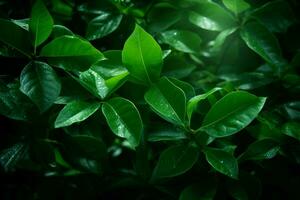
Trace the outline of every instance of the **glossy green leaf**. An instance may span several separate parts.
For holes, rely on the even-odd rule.
[[[225,151],[219,149],[211,148],[206,148],[204,151],[206,158],[207,162],[217,171],[221,173],[230,177],[230,178],[237,179],[239,170],[238,167],[238,163],[236,159],[230,154]]]
[[[156,125],[153,131],[148,131],[150,132],[147,136],[147,141],[153,142],[168,141],[173,141],[185,139],[187,138],[184,130],[180,129],[181,128],[176,128],[172,126],[164,124],[163,124],[160,126]]]
[[[74,34],[71,30],[66,27],[62,25],[55,25],[54,24],[53,29],[51,33],[51,37],[55,38],[67,35],[74,36]]]
[[[205,131],[209,135],[215,137],[225,137],[234,134],[238,132],[247,126],[256,118],[258,114],[261,110],[267,98],[257,97],[247,92],[239,91],[236,92],[232,92],[228,94],[221,99],[216,103],[215,103],[206,115],[203,121],[202,126],[199,130]]]
[[[155,168],[153,172],[152,179],[162,178],[167,177],[172,177],[180,175],[186,172],[193,167],[193,166],[198,159],[199,154],[198,149],[190,145],[184,144],[180,144],[182,145],[178,145],[172,146],[163,151],[160,156]]]
[[[236,14],[238,14],[250,8],[249,2],[248,4],[246,1],[242,0],[222,0],[224,5],[230,10]]]
[[[161,34],[161,38],[162,42],[167,44],[179,51],[181,51],[187,53],[199,53],[200,49],[201,45],[200,47],[202,41],[198,34],[195,33],[190,31],[182,30],[170,30],[166,31]]]
[[[279,44],[275,36],[271,33],[270,33],[268,29],[262,25],[256,22],[249,22],[244,25],[241,31],[241,36],[242,38],[250,49],[251,49],[261,56],[265,61],[277,67],[277,68],[282,66],[285,62],[284,62]]]
[[[277,1],[272,1],[267,3],[261,7],[257,8],[251,15],[253,17],[259,20],[268,29],[272,32],[285,32],[290,26],[296,22],[296,18],[294,14],[292,9],[287,1],[281,0],[275,0]]]
[[[185,123],[185,116],[186,98],[184,92],[178,87],[169,80],[168,79],[164,77],[158,83],[154,85],[147,91],[145,95],[145,100],[157,114],[166,120],[172,123],[183,126]]]
[[[141,137],[143,130],[143,124],[139,113],[137,109],[134,104],[130,101],[126,99],[120,97],[116,97],[104,103],[102,107],[102,111],[107,121],[107,122],[113,133],[120,137],[125,138],[129,142],[132,147],[136,147],[140,142]]]
[[[122,19],[122,15],[115,15],[107,13],[103,13],[102,15],[98,16],[90,21],[88,24],[86,35],[86,38],[89,40],[93,40],[103,38],[103,37],[108,35],[114,31],[118,28],[120,24]]]
[[[108,96],[121,86],[125,81],[128,74],[127,70],[113,71],[106,73],[105,74],[105,69],[103,70],[97,71],[93,69],[90,69],[86,71],[81,73],[80,74],[79,79],[80,83],[90,91],[96,96],[101,98],[102,99],[106,98]],[[97,68],[98,70],[101,68]]]
[[[139,83],[148,85],[155,82],[159,79],[162,66],[162,51],[160,47],[157,43],[153,38],[153,37],[146,32],[137,24],[134,31],[130,36],[125,43],[122,54],[122,60],[125,66],[130,73],[131,77],[135,79],[135,81]]]
[[[250,160],[257,160],[270,159],[274,157],[280,149],[280,147],[277,141],[274,141],[276,140],[265,138],[267,139],[259,140],[257,141],[249,145],[249,146],[246,151],[242,154],[240,155],[239,160],[239,161]]]
[[[55,121],[55,128],[58,128],[72,125],[72,124],[84,121],[85,120],[93,114],[100,108],[101,104],[97,102],[74,101],[73,101],[64,106],[64,107],[59,113]]]
[[[32,41],[33,45],[35,48],[45,41],[50,35],[51,34],[54,22],[50,14],[47,9],[42,0],[37,0],[33,6],[32,8],[30,20],[29,25],[30,32],[32,37]]]
[[[0,26],[2,30],[1,32],[0,30],[0,41],[1,41],[8,45],[12,48],[17,50],[21,53],[28,57],[30,57],[31,53],[30,45],[30,39],[29,32],[25,30],[13,22],[8,20],[0,19]]]
[[[287,135],[296,139],[300,141],[300,123],[296,122],[287,122],[289,123],[285,123],[282,128],[282,132]]]
[[[45,46],[42,49],[40,54],[42,57],[46,57],[51,65],[67,70],[76,70],[83,71],[88,69],[92,65],[99,61],[104,59],[104,55],[87,41],[75,36],[62,36],[53,40]]]
[[[189,21],[193,24],[203,29],[213,31],[221,31],[232,27],[235,26],[235,22],[233,16],[220,6],[217,4],[211,1],[202,1],[201,3],[200,1],[195,11],[189,12]]]
[[[59,95],[61,90],[61,84],[60,80],[53,69],[46,63],[37,61],[33,61],[28,64],[22,71],[20,77],[20,90],[30,98],[38,107],[41,112],[43,112],[50,108]]]
[[[221,88],[214,88],[212,89],[207,92],[206,93],[195,96],[188,101],[187,104],[187,115],[189,120],[191,120],[192,115],[195,110],[196,110],[197,106],[201,101],[205,100],[209,96],[215,93],[216,92],[221,90]]]

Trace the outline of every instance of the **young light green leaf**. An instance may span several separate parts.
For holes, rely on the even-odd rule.
[[[190,31],[182,30],[170,30],[166,31],[161,34],[161,38],[162,42],[167,44],[179,51],[181,51],[187,53],[199,53],[200,49],[201,45],[200,47],[202,41],[198,34],[195,33]]]
[[[34,48],[35,48],[45,41],[50,35],[54,24],[53,20],[42,0],[37,0],[33,6],[32,8],[30,20],[29,24],[29,28],[32,38],[32,40]]]
[[[245,152],[239,156],[239,162],[247,160],[257,160],[270,159],[274,157],[280,149],[278,142],[272,139],[267,138],[265,139],[259,140],[249,145],[249,146]]]
[[[22,71],[20,77],[20,90],[32,100],[38,107],[41,112],[43,112],[50,108],[59,95],[61,90],[61,84],[60,80],[53,69],[47,63],[36,61],[31,61]]]
[[[180,144],[182,145],[178,145],[172,146],[163,151],[160,156],[157,164],[153,172],[152,179],[162,178],[167,177],[172,177],[180,175],[186,172],[193,167],[193,166],[198,159],[199,154],[198,149],[190,145],[184,144]]]
[[[222,0],[224,5],[230,10],[236,14],[236,15],[250,8],[249,2],[248,4],[246,1],[242,0]]]
[[[221,31],[235,26],[235,21],[233,17],[233,16],[220,6],[218,4],[211,1],[205,1],[198,3],[199,6],[197,7],[196,12],[193,11],[189,13],[189,21],[193,24],[203,29],[213,31]]]
[[[261,110],[267,98],[257,97],[247,92],[241,91],[236,91],[228,94],[222,98],[216,103],[212,107],[206,115],[203,121],[202,126],[199,130],[205,131],[209,135],[213,137],[225,137],[236,133],[244,128],[250,124],[256,117]]]
[[[94,40],[99,39],[103,37],[108,35],[114,31],[118,28],[120,24],[122,19],[122,15],[114,15],[109,13],[105,13],[105,11],[102,15],[98,16],[90,21],[88,24],[86,35],[86,38],[89,40]]]
[[[263,24],[264,24],[267,29],[272,32],[285,32],[292,24],[296,22],[296,18],[294,14],[292,9],[287,1],[281,0],[276,0],[278,1],[273,1],[269,2],[262,6],[256,9],[251,15],[253,17],[257,19]]]
[[[132,78],[134,78],[137,83],[148,85],[152,84],[152,82],[156,82],[159,79],[162,66],[162,51],[160,47],[151,35],[146,32],[137,24],[134,31],[131,35],[127,40],[124,46],[122,54],[122,60],[125,66],[128,70]]]
[[[278,42],[277,39],[267,28],[260,24],[256,22],[251,22],[247,23],[242,27],[241,34],[242,39],[244,40],[248,47],[258,54],[267,62],[275,66],[277,71],[285,64],[285,62],[282,56],[281,50]]]
[[[92,65],[99,61],[104,59],[104,55],[87,41],[84,40],[78,37],[74,36],[65,35],[57,38],[52,41],[42,48],[40,55],[47,58],[50,64],[61,68],[67,70],[75,70],[84,71],[88,69]]]
[[[154,85],[147,91],[145,95],[145,100],[157,114],[166,120],[172,123],[179,125],[184,126],[185,122],[185,116],[186,98],[184,92],[167,78],[163,77],[158,83]]]
[[[221,90],[223,88],[214,88],[209,91],[203,94],[199,95],[196,96],[190,99],[187,104],[187,116],[190,122],[193,113],[196,109],[198,104],[200,104],[198,103],[204,100],[209,96],[216,92]]]
[[[85,120],[93,114],[100,108],[101,104],[97,102],[74,101],[73,101],[64,106],[64,107],[60,112],[57,117],[55,121],[55,128],[58,128],[72,125],[72,124],[80,122]]]
[[[29,57],[31,56],[31,52],[30,45],[31,47],[29,32],[19,26],[13,22],[8,20],[0,19],[0,25],[1,29],[0,34],[0,41],[1,41],[20,52],[21,53],[26,56]]]
[[[126,138],[132,147],[135,147],[139,145],[141,137],[143,130],[143,124],[139,113],[137,109],[134,104],[130,101],[126,99],[120,97],[116,97],[104,103],[102,107],[102,111],[105,117],[107,122],[113,133],[122,138]]]
[[[236,159],[229,153],[226,152],[226,151],[214,148],[206,148],[204,151],[206,158],[207,162],[217,171],[230,177],[230,178],[237,179],[238,177],[238,163]]]

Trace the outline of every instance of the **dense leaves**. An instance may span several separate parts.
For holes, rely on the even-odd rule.
[[[0,133],[0,199],[75,199],[124,199],[199,200],[240,199],[244,200],[273,199],[300,199],[299,187],[300,183],[299,165],[300,161],[300,60],[299,19],[300,2],[293,0],[138,0],[103,0],[99,1],[73,0],[50,0],[16,1],[0,0]]]

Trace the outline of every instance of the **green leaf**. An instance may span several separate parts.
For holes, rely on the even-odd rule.
[[[162,74],[166,76],[175,78],[180,79],[188,77],[196,68],[196,67],[193,63],[187,62],[186,58],[182,55],[174,54],[170,54],[165,58],[164,63]]]
[[[213,31],[221,31],[235,26],[235,22],[233,16],[220,6],[214,2],[208,1],[201,2],[199,2],[197,7],[196,7],[195,11],[191,11],[189,14],[189,21],[193,24],[203,29]]]
[[[84,71],[88,69],[92,65],[99,61],[104,59],[104,55],[87,41],[75,36],[62,36],[53,40],[42,48],[40,55],[47,58],[50,64],[55,66],[67,70],[75,70]]]
[[[30,98],[38,107],[41,112],[48,110],[60,94],[61,88],[61,84],[60,80],[53,69],[46,63],[37,61],[33,61],[28,64],[22,71],[20,77],[20,90]]]
[[[134,31],[130,36],[125,43],[122,54],[122,60],[125,66],[128,70],[137,83],[148,85],[152,84],[152,82],[156,82],[159,79],[162,66],[162,51],[160,47],[151,35],[146,32],[137,24]]]
[[[261,110],[267,98],[257,97],[247,92],[241,91],[236,92],[232,92],[228,94],[221,99],[216,103],[215,103],[206,115],[203,121],[202,126],[199,130],[205,131],[209,135],[213,137],[225,137],[234,134],[238,132],[247,126],[256,118],[258,114]]]
[[[110,51],[105,53],[105,56],[109,59],[98,62],[94,65],[88,70],[79,74],[79,82],[93,94],[97,97],[103,99],[107,97],[123,85],[127,79],[128,73],[127,69],[122,65],[121,60],[121,51]]]
[[[74,34],[71,30],[66,27],[62,25],[54,25],[53,28],[51,35],[51,37],[55,38],[67,35],[74,36]]]
[[[191,86],[188,82],[182,81],[178,79],[170,77],[169,79],[168,77],[169,81],[170,81],[176,86],[182,90],[185,94],[187,100],[195,96],[195,91],[192,85]]]
[[[209,179],[206,180],[202,182],[204,183],[195,183],[188,186],[183,190],[180,194],[179,200],[213,200],[216,194],[216,190],[217,188],[216,184],[213,180]]]
[[[234,179],[237,179],[238,177],[238,163],[236,159],[229,153],[226,152],[226,151],[214,148],[206,148],[204,151],[206,158],[207,162],[217,171]]]
[[[238,14],[250,8],[250,6],[246,1],[242,0],[222,0],[224,5],[230,10],[236,14]]]
[[[160,32],[167,29],[180,20],[181,12],[174,6],[169,3],[165,2],[159,2],[153,6],[147,15],[147,19],[149,22],[149,29],[153,31],[154,32]]]
[[[50,35],[51,34],[54,22],[50,14],[47,9],[42,0],[37,0],[33,6],[32,8],[30,20],[29,25],[30,32],[32,37],[32,40],[34,48],[35,48],[45,41]]]
[[[17,143],[12,146],[8,148],[1,151],[0,154],[0,166],[6,171],[10,171],[14,169],[20,160],[24,159],[26,153],[28,149],[28,146],[23,143]]]
[[[24,55],[28,57],[32,56],[31,55],[31,51],[30,46],[31,48],[29,32],[25,30],[13,22],[8,20],[0,19],[0,25],[1,29],[0,34],[0,41],[1,41],[13,48],[17,50]]]
[[[140,142],[141,137],[143,130],[143,124],[139,113],[137,109],[133,103],[126,99],[120,97],[116,97],[104,103],[102,107],[102,111],[106,119],[109,126],[114,134],[122,138],[126,138],[132,147],[136,147]]]
[[[60,112],[57,117],[55,121],[55,128],[58,128],[72,125],[72,124],[84,121],[85,120],[93,114],[100,108],[101,104],[97,102],[74,101],[73,101],[64,106],[64,107]]]
[[[223,88],[214,88],[205,93],[200,95],[195,96],[188,101],[187,106],[187,115],[190,122],[193,113],[196,109],[199,103],[207,98],[211,95],[218,91],[219,91]]]
[[[0,114],[1,114],[9,118],[16,120],[28,121],[32,119],[38,115],[38,112],[34,109],[36,109],[36,107],[28,97],[22,93],[19,89],[19,84],[10,84],[6,86],[0,80]]]
[[[199,53],[200,49],[201,45],[200,47],[202,41],[198,34],[195,33],[190,31],[182,30],[170,30],[166,31],[161,34],[161,38],[162,42],[167,44],[179,51],[181,51],[187,53]]]
[[[279,0],[275,1],[272,1],[267,3],[263,6],[256,9],[251,15],[253,17],[259,20],[269,31],[274,32],[285,32],[290,26],[296,22],[296,19],[292,9],[287,1]]]
[[[285,123],[282,128],[282,131],[284,134],[294,138],[300,141],[300,123],[296,122],[287,122],[289,123]]]
[[[171,125],[162,124],[161,126],[157,125],[153,127],[154,129],[153,131],[149,131],[149,134],[147,134],[147,141],[153,142],[168,141],[173,141],[185,139],[187,138],[184,130],[181,129],[173,126]]]
[[[164,119],[172,123],[179,125],[184,126],[185,122],[185,116],[186,98],[184,92],[167,78],[163,77],[158,83],[154,85],[146,92],[145,97],[144,97],[146,101],[156,113]]]
[[[245,152],[239,156],[239,161],[250,160],[257,160],[270,159],[276,156],[277,153],[280,149],[278,142],[272,139],[267,138],[265,139],[259,140],[249,145],[249,146]]]
[[[267,62],[273,65],[279,69],[275,69],[280,71],[280,68],[285,62],[282,56],[281,50],[278,42],[277,39],[267,28],[260,24],[256,22],[251,22],[247,23],[242,27],[241,34],[242,39],[244,40],[248,47],[254,51],[258,54]]]
[[[94,40],[102,38],[108,35],[114,31],[118,28],[121,22],[123,16],[121,15],[115,15],[108,13],[103,13],[102,15],[98,16],[90,21],[88,24],[86,35],[86,38],[89,40]]]
[[[193,166],[198,159],[199,154],[198,149],[190,145],[186,144],[180,144],[182,145],[178,145],[172,146],[163,151],[160,156],[157,164],[153,172],[152,179],[168,177],[172,177],[180,175],[186,172],[193,167]]]

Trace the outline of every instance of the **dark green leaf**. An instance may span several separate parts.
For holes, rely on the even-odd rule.
[[[37,105],[41,112],[43,112],[50,108],[59,95],[61,88],[61,83],[58,77],[53,69],[47,64],[43,62],[33,61],[28,64],[23,70],[20,76],[20,90],[25,94]]]
[[[124,46],[122,54],[122,59],[125,66],[129,71],[131,76],[135,79],[135,81],[139,83],[148,85],[158,80],[159,78],[162,66],[162,52],[160,47],[153,38],[153,37],[146,32],[137,24],[134,31],[131,35],[127,40]]]
[[[300,141],[300,123],[296,122],[288,122],[283,125],[282,132],[287,135],[296,139]]]
[[[219,149],[211,148],[206,148],[204,151],[206,158],[207,162],[217,171],[230,177],[234,179],[237,179],[238,177],[238,163],[236,159],[230,154],[225,151]]]
[[[203,121],[202,126],[200,130],[204,131],[211,136],[216,137],[223,137],[231,135],[236,133],[248,125],[256,118],[258,114],[261,110],[267,98],[257,97],[247,92],[239,91],[236,92],[232,92],[228,94],[221,99],[215,104],[212,107],[206,115]]]
[[[30,39],[29,32],[25,30],[11,21],[2,19],[0,19],[0,26],[2,30],[1,32],[0,30],[0,40],[11,47],[17,50],[23,54],[28,57],[30,57],[31,53],[31,49],[30,48],[31,44],[30,43]]]
[[[99,39],[107,35],[108,35],[117,29],[122,19],[122,15],[115,15],[107,13],[103,13],[103,14],[95,18],[88,23],[86,37],[88,40],[92,40]]]
[[[162,42],[167,44],[179,51],[180,51],[187,53],[199,53],[201,45],[202,40],[201,39],[196,33],[190,31],[182,30],[170,30],[166,31],[161,34],[161,38]]]
[[[287,1],[281,0],[275,0],[277,1],[273,1],[269,2],[263,6],[255,10],[251,15],[259,20],[268,29],[272,32],[285,32],[292,24],[296,22],[296,19],[292,9]]]
[[[213,200],[216,194],[216,187],[217,187],[213,180],[209,179],[208,180],[204,180],[202,184],[198,183],[193,184],[188,186],[182,191],[180,195],[179,200]]]
[[[42,48],[40,55],[47,58],[50,64],[63,69],[68,70],[77,70],[82,71],[87,70],[90,66],[99,61],[104,59],[104,55],[87,41],[75,36],[62,36],[53,40]]]
[[[241,36],[242,38],[250,49],[251,49],[261,56],[265,61],[275,66],[276,68],[276,72],[280,72],[282,65],[286,64],[282,56],[281,50],[278,42],[276,38],[267,28],[260,24],[256,22],[249,22],[244,25],[241,31]]]
[[[10,171],[14,169],[20,160],[24,159],[26,152],[28,148],[24,143],[17,143],[10,147],[1,151],[0,154],[0,166],[6,171]]]
[[[107,122],[113,133],[122,138],[126,138],[132,147],[136,147],[140,142],[141,137],[143,130],[143,124],[139,113],[137,109],[133,103],[126,99],[120,97],[116,97],[104,103],[102,107],[102,111],[107,121]]]
[[[50,35],[54,24],[53,20],[42,0],[37,0],[35,4],[34,4],[32,8],[30,21],[29,23],[29,27],[32,38],[33,45],[35,48],[45,41]]]
[[[145,100],[157,114],[166,120],[172,123],[179,125],[184,126],[185,122],[185,116],[186,98],[184,92],[178,87],[169,80],[168,79],[164,77],[157,84],[152,86],[146,93],[145,96]]]
[[[279,144],[275,140],[266,138],[267,139],[259,140],[257,141],[249,145],[249,146],[246,151],[242,154],[240,155],[239,160],[239,161],[250,160],[257,160],[270,159],[276,156],[276,155],[280,148]]]
[[[172,146],[162,152],[160,156],[157,164],[154,170],[152,179],[168,177],[172,177],[180,175],[186,172],[193,167],[193,166],[197,160],[199,155],[198,149],[190,145],[186,144],[182,144],[180,145]]]
[[[55,121],[55,128],[58,128],[72,125],[72,124],[80,122],[85,120],[98,110],[100,107],[100,103],[96,102],[75,101],[74,101],[65,105],[63,109],[60,112]]]

